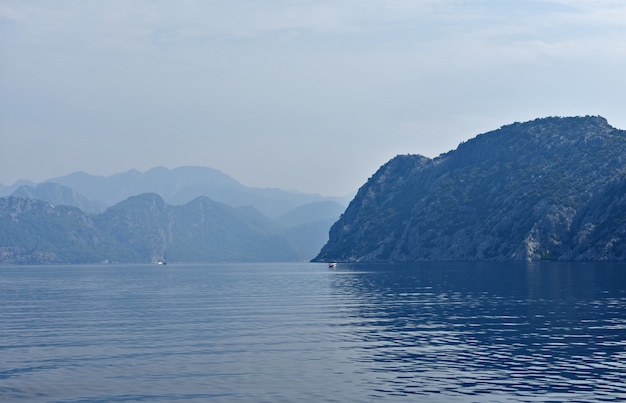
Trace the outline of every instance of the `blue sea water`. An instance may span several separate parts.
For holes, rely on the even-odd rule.
[[[589,402],[626,401],[626,265],[585,263],[425,263],[401,265],[340,265],[335,269],[312,263],[263,264],[48,266],[0,267],[0,401],[67,402],[191,401],[234,402]]]

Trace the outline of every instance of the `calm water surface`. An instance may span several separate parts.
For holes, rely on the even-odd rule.
[[[0,401],[72,402],[149,401],[282,402],[360,402],[379,401],[458,402],[587,402],[626,401],[626,264],[499,264],[424,263],[409,265],[341,265],[335,270],[320,264],[295,264],[0,267]]]

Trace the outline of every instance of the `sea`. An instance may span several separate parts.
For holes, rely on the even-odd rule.
[[[336,269],[320,263],[234,264],[0,266],[0,402],[454,402],[626,402],[626,264],[600,263],[422,263],[406,264],[338,264]]]

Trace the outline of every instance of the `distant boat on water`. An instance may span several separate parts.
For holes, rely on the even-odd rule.
[[[329,268],[335,268],[337,267],[337,263],[336,262],[332,262],[328,264]]]
[[[166,256],[166,254],[164,253],[162,258],[158,259],[156,262],[157,265],[167,265]]]

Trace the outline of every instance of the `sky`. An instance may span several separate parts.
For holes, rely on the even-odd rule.
[[[78,171],[105,176],[134,169],[144,171],[157,166],[172,168],[189,165],[213,167],[252,187],[271,187],[337,196],[353,193],[382,165],[398,154],[418,154],[433,157],[454,149],[464,141],[507,124],[549,116],[601,115],[619,129],[626,129],[626,0],[121,0],[0,0],[0,184],[11,185],[20,178],[36,182]]]

